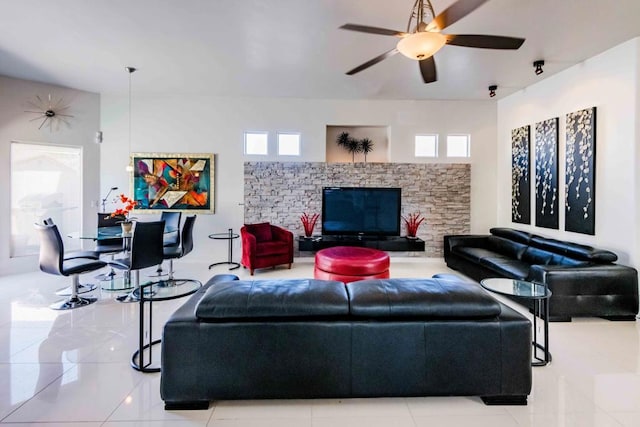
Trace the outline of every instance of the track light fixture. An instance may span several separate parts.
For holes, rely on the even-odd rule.
[[[488,88],[489,92],[489,96],[491,97],[495,97],[496,95],[496,91],[498,87],[497,85],[490,85]]]
[[[543,68],[541,68],[545,65],[545,61],[543,60],[537,60],[533,62],[533,66],[535,70],[535,74],[538,75],[539,75],[543,73]]]

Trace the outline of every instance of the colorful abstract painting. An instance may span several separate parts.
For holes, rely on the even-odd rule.
[[[530,125],[511,130],[512,149],[512,223],[530,224],[530,143]]]
[[[590,108],[567,114],[566,119],[566,172],[565,211],[565,230],[584,234],[595,235],[595,170],[596,148],[596,107]]]
[[[535,159],[535,192],[536,196],[535,217],[535,226],[555,229],[559,229],[558,176],[558,130],[559,118],[553,118],[535,124],[535,143],[534,147]]]
[[[133,168],[132,189],[133,196],[137,204],[136,211],[164,211],[169,210],[190,212],[214,213],[214,154],[176,154],[154,153],[132,153]]]

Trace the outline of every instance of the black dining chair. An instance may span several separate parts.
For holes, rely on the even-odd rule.
[[[181,233],[181,241],[179,246],[171,246],[169,247],[165,246],[163,250],[164,258],[169,260],[169,276],[167,280],[160,282],[166,286],[174,286],[182,283],[187,280],[176,281],[174,277],[173,260],[181,258],[191,252],[193,248],[193,227],[196,219],[196,215],[191,216],[186,216]]]
[[[162,211],[160,219],[165,222],[165,227],[163,237],[163,243],[164,247],[173,248],[177,248],[180,244],[180,230],[181,212]],[[162,277],[168,274],[163,272],[162,263],[160,263],[157,268],[154,274],[148,276],[150,277]]]
[[[139,290],[140,286],[139,271],[141,269],[154,266],[160,264],[163,259],[163,241],[164,221],[156,221],[154,222],[136,222],[131,243],[131,250],[127,257],[119,258],[109,261],[109,265],[125,271],[125,276],[131,280],[131,272],[135,273],[134,287],[133,291],[126,295],[117,298],[122,302],[131,302],[139,300]]]
[[[122,252],[124,249],[124,239],[121,237],[114,237],[112,238],[101,238],[96,240],[95,252],[101,255],[111,255],[111,259],[113,259],[115,254]],[[120,227],[121,218],[111,217],[111,213],[98,213],[97,221],[98,235],[101,235],[101,227],[103,231],[107,228]],[[116,274],[112,266],[108,273],[104,273],[96,276],[96,279],[102,281],[112,280]]]
[[[99,253],[93,251],[89,251],[80,250],[76,251],[69,251],[64,253],[64,260],[79,258],[99,259]],[[76,289],[77,294],[81,294],[90,292],[96,289],[98,287],[94,284],[88,283],[79,283]],[[57,291],[55,293],[60,296],[70,296],[73,292],[72,286],[68,286]],[[49,217],[43,220],[43,225],[53,225],[55,224],[52,218]]]
[[[40,238],[39,267],[41,271],[50,274],[71,277],[71,293],[68,299],[54,303],[50,306],[52,309],[61,310],[73,309],[91,304],[97,300],[97,298],[89,297],[79,297],[77,292],[79,283],[79,275],[83,273],[94,271],[104,267],[106,263],[100,260],[88,258],[79,258],[65,259],[63,242],[56,224],[48,225],[34,224]]]
[[[77,251],[69,251],[64,254],[65,259],[82,258],[86,258],[99,259],[99,254],[95,251],[88,251],[81,250]],[[55,224],[52,218],[49,217],[43,220],[43,225],[53,225]]]

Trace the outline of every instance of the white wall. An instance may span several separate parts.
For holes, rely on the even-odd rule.
[[[546,79],[498,102],[498,225],[511,226],[544,235],[610,249],[617,253],[622,263],[640,267],[639,240],[639,225],[640,179],[638,146],[640,142],[638,133],[639,95],[638,84],[640,80],[638,64],[639,52],[639,39],[634,39],[574,66],[563,72]],[[510,133],[512,129],[529,124],[533,127],[535,122],[559,116],[559,151],[560,231],[511,223],[511,146]],[[564,231],[564,205],[565,114],[593,106],[597,107],[596,136],[596,235],[590,236]],[[532,171],[532,205],[535,205],[534,179]],[[535,214],[531,221],[535,224]]]
[[[99,129],[100,102],[97,94],[0,76],[0,187],[3,202],[0,207],[0,275],[37,270],[37,257],[32,256],[28,257],[10,258],[10,221],[11,215],[9,203],[10,197],[10,141],[17,141],[47,143],[82,147],[83,168],[85,180],[82,187],[84,203],[82,207],[83,226],[87,230],[95,227],[96,213],[95,201],[99,198],[99,166],[100,146],[94,142],[95,134]],[[24,111],[32,108],[26,103],[37,95],[45,98],[51,93],[54,99],[63,98],[70,103],[69,114],[73,115],[70,130],[63,126],[57,131],[50,131],[48,127],[38,130],[39,121],[29,122],[35,116]]]
[[[133,84],[131,152],[211,152],[216,154],[215,215],[199,215],[195,228],[195,247],[191,258],[209,262],[226,260],[226,244],[208,239],[207,234],[233,229],[238,230],[243,223],[243,161],[326,161],[326,125],[384,126],[389,128],[389,159],[394,162],[424,162],[428,160],[414,158],[413,136],[418,133],[439,133],[442,140],[450,133],[468,133],[472,135],[472,232],[486,232],[496,221],[495,151],[496,135],[496,102],[384,101],[309,100],[299,99],[226,98],[203,96],[147,96],[136,94]],[[124,169],[128,161],[128,103],[126,94],[101,94],[101,126],[105,137],[101,160],[102,187],[129,188],[129,179]],[[276,131],[300,132],[302,136],[302,155],[298,158],[270,156],[243,156],[243,131],[269,131],[269,153],[276,153]],[[145,78],[141,73],[135,78]]]

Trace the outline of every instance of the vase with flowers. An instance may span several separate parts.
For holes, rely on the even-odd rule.
[[[117,199],[124,205],[122,207],[117,209],[108,216],[108,218],[114,218],[119,219],[122,228],[123,234],[127,234],[131,233],[134,217],[130,217],[131,211],[137,206],[137,202],[131,198],[128,197],[123,194],[120,194]]]
[[[425,219],[419,212],[415,213],[411,213],[406,216],[408,217],[402,216],[403,221],[404,220],[407,231],[407,239],[417,239],[417,233],[418,229],[421,224]]]
[[[303,225],[306,238],[311,238],[312,236],[315,225],[319,216],[317,213],[310,215],[304,212],[300,218]]]

